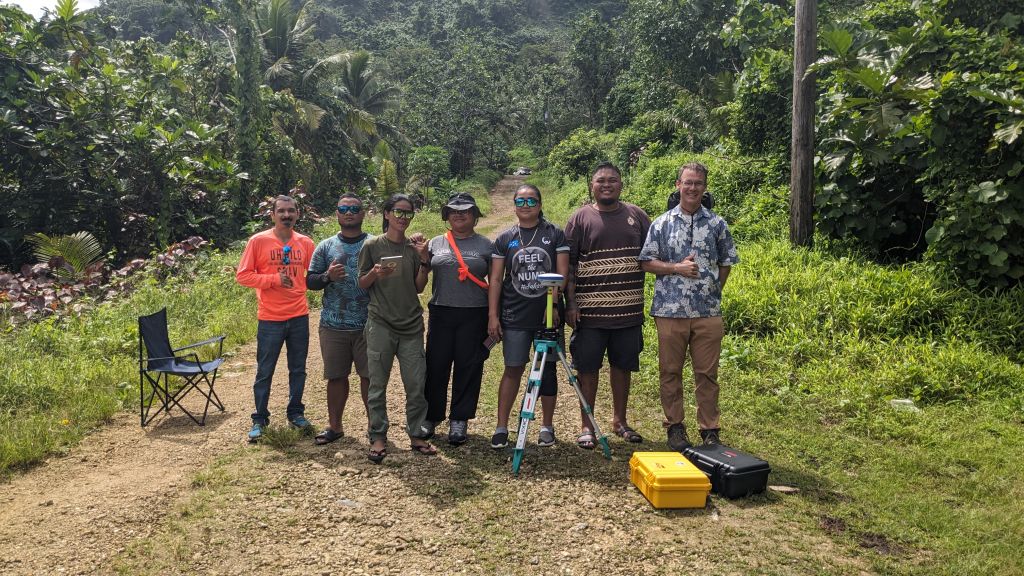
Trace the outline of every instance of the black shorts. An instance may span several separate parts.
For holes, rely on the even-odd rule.
[[[591,373],[599,371],[602,366],[604,356],[607,351],[609,365],[619,369],[634,372],[639,370],[639,358],[643,345],[642,325],[617,329],[585,328],[573,330],[570,347],[574,368],[580,373]]]

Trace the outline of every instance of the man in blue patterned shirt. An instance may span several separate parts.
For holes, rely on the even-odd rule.
[[[324,376],[327,380],[327,395],[329,426],[315,437],[315,443],[320,445],[329,443],[343,437],[342,416],[349,394],[348,379],[353,363],[360,380],[360,391],[364,406],[367,400],[369,381],[366,346],[363,330],[367,320],[369,298],[367,292],[358,287],[358,255],[367,237],[361,228],[365,215],[363,203],[357,195],[346,193],[339,199],[337,212],[341,232],[322,241],[316,248],[311,259],[307,276],[307,287],[312,290],[324,290],[319,330],[321,351],[324,363]]]
[[[658,217],[652,224],[639,257],[643,270],[657,276],[651,310],[656,322],[659,342],[660,395],[664,411],[669,446],[675,451],[691,446],[685,430],[682,373],[689,349],[694,373],[698,423],[704,444],[719,444],[718,369],[724,328],[721,313],[721,295],[732,265],[740,261],[726,221],[700,203],[707,186],[707,167],[693,161],[681,167],[676,185],[680,193],[680,204]]]

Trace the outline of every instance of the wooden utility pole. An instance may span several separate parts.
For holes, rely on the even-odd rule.
[[[813,240],[814,158],[814,127],[816,91],[814,75],[806,73],[816,56],[816,0],[796,0],[795,13],[791,155],[790,232],[791,243],[795,246],[810,246]]]

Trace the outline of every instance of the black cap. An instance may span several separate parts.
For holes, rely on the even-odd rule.
[[[450,196],[446,205],[441,208],[441,216],[443,220],[447,220],[451,211],[456,210],[460,211],[463,210],[472,209],[473,213],[477,218],[482,217],[482,213],[477,206],[473,196],[465,192],[459,192]]]

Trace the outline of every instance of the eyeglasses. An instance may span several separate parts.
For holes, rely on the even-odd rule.
[[[415,212],[411,210],[393,209],[390,211],[395,218],[411,220],[415,216]]]
[[[535,198],[531,197],[521,198],[515,198],[514,201],[515,207],[519,208],[528,207],[535,207],[539,204],[539,200]]]
[[[680,181],[680,184],[684,186],[697,187],[702,187],[707,185],[706,181],[685,180],[687,181]]]
[[[361,213],[362,207],[357,205],[351,206],[344,205],[342,206],[338,206],[337,209],[338,213],[343,215],[350,213],[354,215]]]
[[[459,210],[451,209],[449,213],[451,215],[468,215],[473,210],[471,209],[467,209]]]
[[[285,245],[282,250],[283,254],[282,262],[285,266],[290,264],[290,256],[291,248],[289,245]]]

